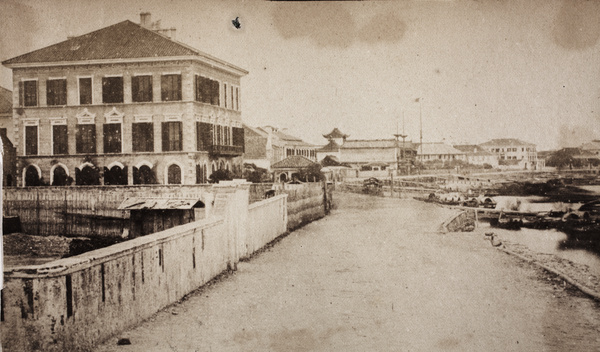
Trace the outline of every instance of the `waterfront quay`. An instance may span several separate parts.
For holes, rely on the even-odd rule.
[[[527,262],[494,248],[480,231],[441,234],[437,229],[443,221],[454,214],[454,210],[410,199],[396,199],[344,193],[336,193],[336,207],[329,216],[298,229],[257,255],[238,264],[237,271],[224,276],[158,313],[134,329],[122,332],[97,347],[96,351],[426,351],[446,350],[467,351],[590,351],[600,349],[600,305],[557,277]],[[131,345],[117,345],[118,339],[128,339]]]

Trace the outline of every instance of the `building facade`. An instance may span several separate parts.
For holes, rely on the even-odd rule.
[[[504,139],[494,139],[478,145],[487,151],[497,156],[499,165],[502,168],[509,168],[534,170],[544,168],[543,161],[538,159],[536,145],[531,143],[525,142],[518,139],[510,138]]]
[[[438,163],[445,164],[450,162],[459,160],[466,162],[466,157],[465,153],[445,143],[441,142],[434,142],[430,143],[423,143],[417,146],[418,155],[417,156],[418,160],[423,163]]]
[[[1,148],[2,154],[2,186],[14,186],[16,181],[15,179],[16,165],[16,149],[14,148],[12,135],[14,132],[12,117],[13,110],[12,107],[12,93],[10,90],[0,87],[0,139],[2,144]]]
[[[415,145],[410,141],[400,141],[393,139],[384,139],[358,140],[348,139],[349,136],[341,132],[336,127],[331,133],[322,136],[328,139],[328,144],[317,150],[317,160],[321,161],[327,157],[331,157],[341,164],[347,165],[363,173],[367,172],[377,176],[384,176],[397,169],[407,171],[414,162],[417,153]]]
[[[597,140],[593,140],[590,142],[582,144],[580,148],[583,151],[590,154],[591,155],[596,155],[599,159],[600,157],[600,139],[595,139]]]
[[[465,156],[465,160],[468,164],[477,165],[489,165],[492,167],[498,167],[498,158],[496,155],[489,152],[483,148],[477,145],[454,145],[453,147],[463,152]]]
[[[190,184],[207,182],[211,173],[219,169],[227,169],[241,173],[244,142],[240,97],[240,79],[247,71],[173,40],[150,21],[150,14],[142,13],[140,25],[127,20],[2,62],[13,71],[13,112],[14,142],[17,152],[17,177],[20,186],[47,185],[133,184]],[[165,32],[173,36],[174,29]]]
[[[302,156],[312,161],[316,161],[316,152],[317,146],[306,142],[299,138],[291,135],[280,129],[271,126],[253,127],[244,124],[244,135],[246,152],[244,158],[244,163],[252,163],[259,167],[270,170],[272,165],[291,156]]]

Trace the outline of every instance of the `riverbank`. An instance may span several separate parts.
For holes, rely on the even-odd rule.
[[[498,248],[503,252],[535,265],[556,275],[565,281],[564,286],[568,283],[574,286],[580,291],[593,298],[600,301],[600,278],[596,273],[591,271],[589,266],[571,261],[552,254],[540,253],[532,250],[524,245],[507,241],[503,241],[503,245]]]
[[[135,329],[122,333],[98,347],[98,351],[184,350],[243,351],[441,351],[445,350],[482,351],[595,350],[600,346],[600,305],[539,267],[497,250],[480,231],[442,234],[437,231],[439,224],[453,214],[454,210],[408,199],[396,199],[337,193],[338,207],[327,217],[309,224],[281,239],[277,244],[246,262],[239,263],[238,270],[159,313]],[[118,338],[128,338],[132,345],[117,346]]]

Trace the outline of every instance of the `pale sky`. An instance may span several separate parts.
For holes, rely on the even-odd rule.
[[[419,141],[419,104],[414,99],[422,98],[423,142],[480,143],[493,138],[518,138],[538,145],[538,150],[579,145],[593,138],[600,139],[600,1],[574,0],[527,0],[339,2],[293,2],[153,0],[134,1],[110,0],[92,2],[77,0],[0,0],[0,61],[65,40],[68,35],[81,35],[126,20],[139,23],[139,12],[151,12],[153,21],[161,20],[161,26],[177,28],[177,40],[248,70],[241,84],[242,119],[252,126],[274,125],[311,143],[326,144],[323,135],[337,127],[353,139],[391,138],[398,125],[401,132],[403,113],[408,140]],[[0,85],[11,89],[11,71],[3,67],[0,73]],[[230,21],[239,16],[242,27],[239,31],[234,28]]]

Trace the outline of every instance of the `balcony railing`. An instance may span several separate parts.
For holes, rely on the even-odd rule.
[[[210,148],[210,152],[215,155],[218,156],[238,156],[243,154],[243,147],[241,146],[225,145],[212,145]]]

